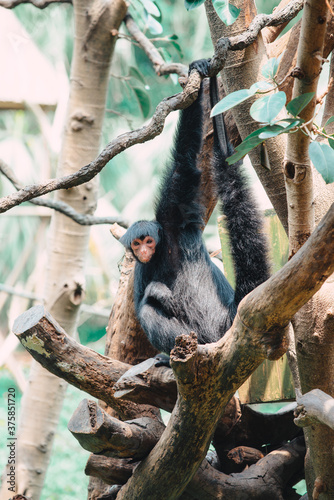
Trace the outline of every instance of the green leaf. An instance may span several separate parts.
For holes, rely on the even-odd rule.
[[[154,35],[159,35],[163,32],[163,28],[161,24],[153,17],[148,13],[145,10],[146,14],[146,21],[147,27],[151,34]]]
[[[272,122],[285,105],[286,101],[286,96],[284,92],[280,91],[280,92],[270,95],[265,96],[258,99],[253,103],[250,109],[250,114],[254,120],[264,123],[268,123]]]
[[[262,68],[261,72],[264,77],[271,80],[274,80],[276,73],[277,73],[282,54],[277,58],[270,58]]]
[[[254,148],[260,144],[261,144],[262,140],[259,138],[258,133],[260,131],[255,131],[246,138],[242,143],[238,145],[234,154],[228,158],[227,159],[227,163],[230,165],[235,163],[241,159],[247,154]]]
[[[283,125],[281,126],[286,127],[291,124],[294,124],[294,126],[298,126],[305,122],[304,121],[304,120],[300,118],[282,118],[284,119],[280,119],[273,123]]]
[[[327,128],[325,127],[334,121],[334,116],[333,116],[329,118],[324,126],[324,128]]]
[[[149,115],[151,103],[150,104],[150,99],[147,93],[142,89],[137,87],[133,87],[133,89],[135,93],[141,109],[144,118],[147,118]]]
[[[255,83],[248,89],[254,93],[258,91],[265,91],[273,88],[273,85],[266,81],[262,80]]]
[[[230,5],[228,0],[212,0],[212,3],[218,15],[225,25],[229,26],[233,24],[236,20],[237,19],[240,12],[240,9],[239,9],[232,5]]]
[[[232,108],[237,105],[246,100],[250,97],[256,93],[252,92],[248,89],[241,89],[226,96],[213,107],[211,111],[211,117],[215,116],[226,111],[227,110]]]
[[[329,145],[316,142],[311,142],[309,146],[309,155],[312,162],[314,166],[322,176],[326,183],[326,184],[334,182],[334,151]]]
[[[184,2],[186,10],[192,10],[203,4],[205,0],[185,0],[185,2]]]
[[[300,124],[300,120],[294,120],[292,123],[288,124],[287,122],[286,126],[282,120],[282,122],[278,122],[274,124],[266,126],[261,129],[263,131],[259,134],[259,138],[263,140],[270,138],[275,137],[283,133],[286,133]]]
[[[292,115],[294,116],[298,116],[301,111],[307,106],[312,99],[315,94],[315,92],[309,92],[311,93],[306,93],[299,96],[290,101],[286,107],[287,111]]]
[[[159,47],[158,50],[161,54],[164,60],[168,63],[172,61],[172,57],[170,53],[163,47]]]
[[[331,148],[334,149],[334,139],[330,138],[329,137],[328,141]]]
[[[180,44],[174,41],[171,41],[171,43],[178,52],[181,58],[183,58],[183,52],[180,45],[178,45]]]
[[[129,76],[133,78],[134,78],[139,81],[145,85],[146,83],[144,77],[140,71],[136,68],[131,66],[129,69]]]
[[[150,0],[140,0],[143,6],[148,13],[149,14],[160,19],[161,19],[161,12],[156,3]]]

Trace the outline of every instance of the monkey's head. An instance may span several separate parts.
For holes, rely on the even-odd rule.
[[[130,227],[123,236],[119,240],[126,248],[131,250],[136,259],[140,262],[144,264],[148,263],[156,252],[156,248],[159,243],[162,229],[160,224],[155,221],[138,221],[130,226]]]

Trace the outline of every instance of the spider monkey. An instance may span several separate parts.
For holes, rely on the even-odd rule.
[[[199,201],[201,173],[197,166],[197,158],[202,142],[202,84],[197,100],[189,107],[181,111],[170,164],[165,176],[155,211],[155,220],[135,222],[120,240],[123,245],[132,251],[136,259],[134,285],[134,299],[137,316],[151,344],[161,352],[169,353],[174,346],[175,338],[181,334],[197,333],[199,343],[203,344],[218,341],[231,326],[241,299],[269,277],[266,242],[261,230],[260,217],[241,171],[242,162],[229,166],[226,160],[234,151],[227,137],[222,114],[214,119],[214,147],[213,170],[218,194],[227,222],[236,277],[235,291],[223,274],[211,260],[202,238],[204,208]],[[208,73],[209,60],[199,60],[190,65],[189,72],[196,69],[204,78]],[[216,77],[210,79],[211,107],[218,101],[217,81]]]

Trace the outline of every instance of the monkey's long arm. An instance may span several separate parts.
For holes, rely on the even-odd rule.
[[[174,346],[176,337],[182,334],[190,334],[190,329],[188,328],[174,316],[166,315],[166,312],[163,308],[163,303],[161,309],[157,307],[157,302],[153,306],[146,302],[145,301],[140,308],[138,316],[141,324],[146,333],[149,340],[159,351],[169,353]]]
[[[198,196],[201,174],[196,165],[197,157],[201,147],[202,139],[202,86],[201,88],[198,97],[192,105],[181,111],[180,117],[177,129],[170,167],[167,172],[163,181],[159,199],[156,208],[156,219],[163,227],[182,228],[191,223],[195,224],[199,226],[202,224],[202,211],[201,207],[196,200]]]
[[[241,170],[243,162],[238,162],[233,165],[228,165],[225,159],[233,154],[233,148],[228,139],[222,115],[218,115],[214,120],[214,141],[215,147],[214,168],[219,198],[223,207],[223,212],[226,216],[231,245],[231,249],[236,275],[235,304],[237,305],[244,296],[268,278],[270,274],[267,256],[267,248],[265,236],[262,232],[262,223],[260,214]],[[211,78],[210,84],[211,106],[218,102],[216,78]]]

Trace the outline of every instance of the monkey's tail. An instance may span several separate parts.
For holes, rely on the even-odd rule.
[[[237,162],[233,165],[228,165],[225,159],[233,154],[234,150],[228,138],[223,116],[221,114],[213,117],[214,139],[214,171],[217,189],[223,212],[226,217],[227,228],[229,232],[232,255],[236,277],[235,300],[236,306],[244,296],[269,277],[269,266],[267,258],[267,243],[262,231],[262,219],[242,171],[242,161]],[[214,76],[210,81],[210,98],[212,108],[219,100],[217,80]]]

